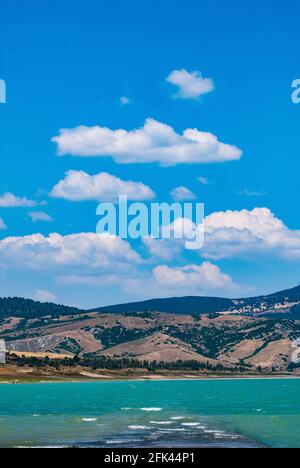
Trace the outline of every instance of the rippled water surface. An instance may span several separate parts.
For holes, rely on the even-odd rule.
[[[229,446],[238,447],[243,446],[300,447],[300,380],[292,379],[256,380],[146,381],[42,384],[0,385],[0,447],[25,446],[78,446],[123,447]]]

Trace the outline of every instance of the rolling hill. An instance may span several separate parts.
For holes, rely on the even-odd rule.
[[[214,366],[220,364],[225,367],[234,369],[241,365],[248,369],[255,369],[259,367],[281,371],[289,369],[292,364],[292,356],[295,350],[295,340],[300,337],[300,286],[266,296],[241,299],[232,299],[201,297],[191,297],[162,299],[102,308],[88,311],[52,304],[44,304],[25,299],[11,298],[0,300],[0,339],[5,339],[8,349],[21,353],[50,353],[74,356],[117,359],[128,358],[144,361],[191,361],[210,364]]]
[[[79,309],[72,307],[65,306],[52,303],[43,303],[29,299],[27,299],[16,297],[12,298],[0,298],[0,318],[4,319],[12,316],[15,317],[26,318],[30,319],[37,318],[49,315],[52,316],[56,316],[73,315],[82,313],[83,311]]]

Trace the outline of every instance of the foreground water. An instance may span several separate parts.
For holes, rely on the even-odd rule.
[[[31,446],[87,446],[112,447],[186,447],[190,446],[245,447],[251,446],[290,447],[300,447],[300,380],[289,379],[275,380],[161,381],[139,382],[135,381],[123,382],[70,383],[48,384],[0,385],[0,447]]]

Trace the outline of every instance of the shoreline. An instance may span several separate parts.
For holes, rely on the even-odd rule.
[[[71,376],[65,375],[60,376],[34,375],[10,375],[0,377],[0,385],[42,384],[89,383],[136,382],[156,382],[189,381],[219,381],[262,380],[296,380],[300,378],[300,375],[293,375],[279,374],[277,375],[236,375],[232,376],[226,375],[201,375],[197,376],[185,375],[175,375],[177,376],[163,375],[135,376],[116,375],[91,377],[92,376],[76,375]]]
[[[51,383],[62,383],[119,382],[141,381],[146,382],[173,381],[242,380],[296,379],[300,378],[300,372],[289,373],[284,371],[276,373],[269,372],[261,373],[237,373],[225,371],[207,371],[179,370],[165,370],[161,369],[155,372],[151,370],[129,368],[120,370],[99,369],[95,370],[86,367],[76,366],[71,368],[62,366],[59,370],[49,366],[39,367],[22,366],[7,364],[5,365],[0,365],[0,385],[6,384]]]

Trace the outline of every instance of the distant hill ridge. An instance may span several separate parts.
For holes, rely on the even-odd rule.
[[[29,299],[15,297],[13,298],[9,297],[7,298],[0,298],[0,318],[4,318],[13,317],[33,319],[34,318],[38,318],[50,315],[59,316],[74,315],[81,314],[83,311],[79,309],[72,307],[65,306],[52,303],[43,303]]]
[[[93,312],[117,314],[133,313],[157,311],[160,312],[186,315],[212,313],[237,310],[241,312],[263,312],[273,308],[276,306],[291,307],[295,304],[300,304],[300,286],[268,295],[246,298],[232,299],[217,297],[193,296],[156,299],[144,301],[95,308],[88,311],[79,308],[66,306],[52,303],[43,303],[29,299],[19,298],[0,298],[0,318],[3,319],[10,317],[31,318],[38,318],[48,316],[61,316],[78,315],[88,312]]]
[[[210,297],[186,296],[188,297],[179,297],[156,299],[139,302],[103,307],[95,310],[100,312],[117,313],[127,313],[157,311],[166,313],[181,314],[186,314],[188,315],[196,313],[211,313],[223,311],[232,308],[234,304],[233,299]]]
[[[300,303],[300,285],[294,288],[285,290],[267,295],[247,298],[233,299],[215,297],[193,296],[168,298],[164,299],[155,299],[146,301],[102,307],[94,310],[99,312],[118,313],[157,311],[161,312],[179,314],[212,313],[243,309],[246,312],[249,308],[249,313],[255,309],[267,310],[278,304],[291,303]]]

